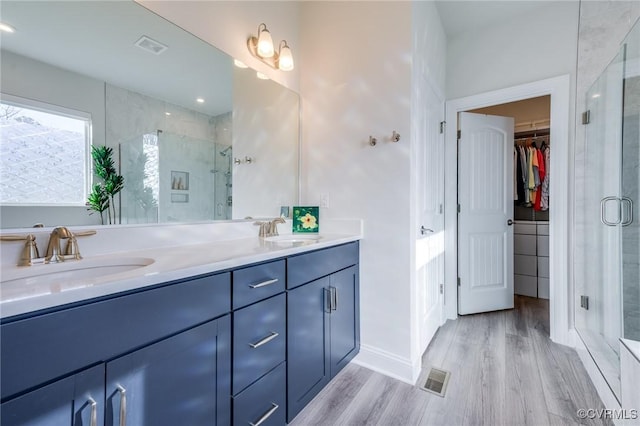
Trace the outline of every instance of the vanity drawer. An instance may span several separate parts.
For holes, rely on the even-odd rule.
[[[265,426],[279,426],[287,424],[285,416],[286,412],[286,363],[283,362],[258,381],[238,395],[233,398],[234,425],[247,425],[249,424]]]
[[[352,243],[320,250],[288,258],[287,263],[287,288],[290,289],[346,268],[359,263],[359,246],[358,242]]]
[[[22,391],[86,367],[115,357],[222,315],[230,311],[230,273],[207,276],[112,298],[25,319],[2,324],[0,330],[1,348],[0,359],[1,395],[3,399]]]
[[[277,294],[285,290],[286,269],[286,264],[284,259],[276,261],[257,265],[233,271],[233,293],[232,300],[234,309],[240,308]]]
[[[279,295],[234,312],[233,341],[233,378],[232,393],[235,395],[286,359],[286,294]]]

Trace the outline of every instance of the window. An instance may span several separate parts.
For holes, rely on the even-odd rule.
[[[85,205],[89,183],[89,177],[91,133],[91,120],[89,114],[21,98],[2,94],[0,100],[0,203],[6,205]]]

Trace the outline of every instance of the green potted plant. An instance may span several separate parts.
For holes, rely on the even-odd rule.
[[[87,203],[88,210],[92,211],[96,211],[100,213],[102,225],[104,222],[104,211],[107,211],[108,224],[113,224],[118,223],[117,212],[115,204],[115,196],[123,189],[124,183],[124,177],[118,174],[115,168],[113,158],[113,148],[105,146],[92,146],[93,171],[103,182],[94,184],[88,198]]]

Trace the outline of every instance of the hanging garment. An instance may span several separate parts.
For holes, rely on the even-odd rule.
[[[521,154],[522,174],[522,187],[524,195],[523,198],[523,206],[529,203],[528,179],[528,171],[527,152],[525,146],[519,146],[520,156]]]
[[[544,152],[545,174],[542,186],[541,210],[545,211],[549,209],[549,196],[550,174],[550,147],[547,146]]]
[[[533,164],[535,155],[534,154],[534,150],[532,147],[528,147],[527,150],[528,172],[528,181],[529,199],[529,203],[533,203],[535,200],[535,194],[536,184],[534,174],[534,168]]]
[[[544,161],[543,154],[541,150],[536,150],[538,169],[539,179],[541,183],[545,177],[545,166]],[[541,210],[542,190],[541,186],[537,188],[536,197],[534,205],[534,210],[539,211]]]
[[[519,179],[518,166],[519,163],[517,150],[514,146],[513,159],[513,183],[514,199],[516,202],[519,198],[518,197],[518,177]]]
[[[525,202],[524,178],[524,173],[522,153],[521,147],[516,146],[517,158],[517,171],[516,188],[518,199],[518,204],[524,204]]]

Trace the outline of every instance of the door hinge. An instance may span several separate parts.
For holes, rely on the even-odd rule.
[[[461,285],[461,281],[460,277],[457,277],[457,286],[460,287]]]
[[[587,296],[581,295],[580,300],[580,306],[586,310],[590,309],[589,308],[589,297]]]
[[[461,205],[459,204],[457,204],[457,212],[460,213],[461,211]]]
[[[439,214],[442,214],[443,212],[443,204],[439,204]]]
[[[457,133],[457,138],[458,140],[461,139],[461,130],[458,130]]]
[[[439,291],[442,296],[444,293],[444,284],[440,283],[442,284],[439,284]]]
[[[441,121],[439,124],[439,133],[442,134],[444,133],[446,126],[446,121]]]
[[[590,122],[590,110],[586,110],[586,111],[582,113],[582,124],[585,125],[589,124]]]

